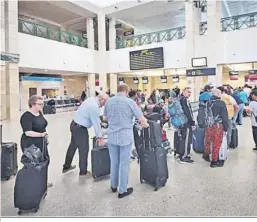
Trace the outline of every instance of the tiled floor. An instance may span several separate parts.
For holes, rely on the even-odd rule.
[[[109,188],[109,180],[107,179],[95,182],[91,179],[79,179],[77,169],[63,176],[61,172],[66,150],[70,140],[69,127],[73,113],[67,113],[47,116],[49,123],[48,129],[50,142],[49,149],[51,157],[51,164],[49,170],[49,179],[55,185],[50,189],[37,214],[29,214],[25,216],[257,216],[257,153],[252,151],[253,143],[250,123],[249,119],[245,120],[245,125],[239,127],[239,147],[229,153],[229,159],[223,168],[213,169],[209,167],[208,163],[204,162],[198,154],[192,153],[192,157],[196,162],[191,165],[181,164],[171,155],[168,156],[169,173],[170,177],[165,187],[156,192],[148,184],[140,184],[139,179],[139,166],[135,161],[131,162],[131,170],[129,184],[134,187],[134,193],[129,197],[119,200],[115,194],[110,193]],[[13,205],[13,191],[15,178],[9,180],[1,183],[1,208],[2,216],[17,216],[17,211]],[[21,133],[19,123],[4,123],[4,141],[15,141],[19,143],[20,133]],[[77,153],[73,163],[78,164],[78,157]],[[168,131],[170,139],[172,139],[172,131]],[[94,135],[91,129],[90,134]]]

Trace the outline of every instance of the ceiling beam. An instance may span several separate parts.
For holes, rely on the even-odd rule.
[[[85,21],[86,24],[86,17],[83,17],[75,19],[62,23],[62,25],[67,26],[74,25],[74,23],[82,23],[80,22]]]
[[[228,5],[227,0],[223,0],[223,3],[227,12],[229,17],[233,16],[231,14],[231,12]]]

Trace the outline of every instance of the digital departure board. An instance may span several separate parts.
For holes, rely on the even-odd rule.
[[[205,68],[203,69],[194,69],[186,70],[186,76],[189,77],[205,76],[212,76],[216,75],[216,68]]]
[[[130,70],[138,70],[151,69],[164,68],[163,49],[163,47],[158,47],[160,48],[155,48],[143,50],[133,51],[129,52],[130,58]]]

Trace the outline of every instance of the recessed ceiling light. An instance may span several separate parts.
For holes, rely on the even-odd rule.
[[[47,72],[48,70],[47,69],[43,70]]]

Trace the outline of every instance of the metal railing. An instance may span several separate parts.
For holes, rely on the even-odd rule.
[[[19,19],[18,22],[18,30],[19,32],[31,35],[48,39],[66,43],[78,46],[87,48],[88,46],[88,42],[87,38],[84,37],[70,32],[68,32],[58,29],[42,25]]]
[[[137,46],[144,45],[161,42],[182,39],[185,37],[185,27],[177,27],[179,28],[170,29],[156,32],[150,33],[134,36],[125,37],[121,39],[116,39],[116,47],[117,49],[131,47]]]
[[[257,12],[255,12],[253,13],[245,14],[231,17],[223,18],[221,20],[221,31],[224,32],[238,30],[242,29],[246,29],[254,27],[257,27]],[[200,25],[200,35],[202,35],[207,34],[208,26],[207,27],[207,22],[201,22]]]

